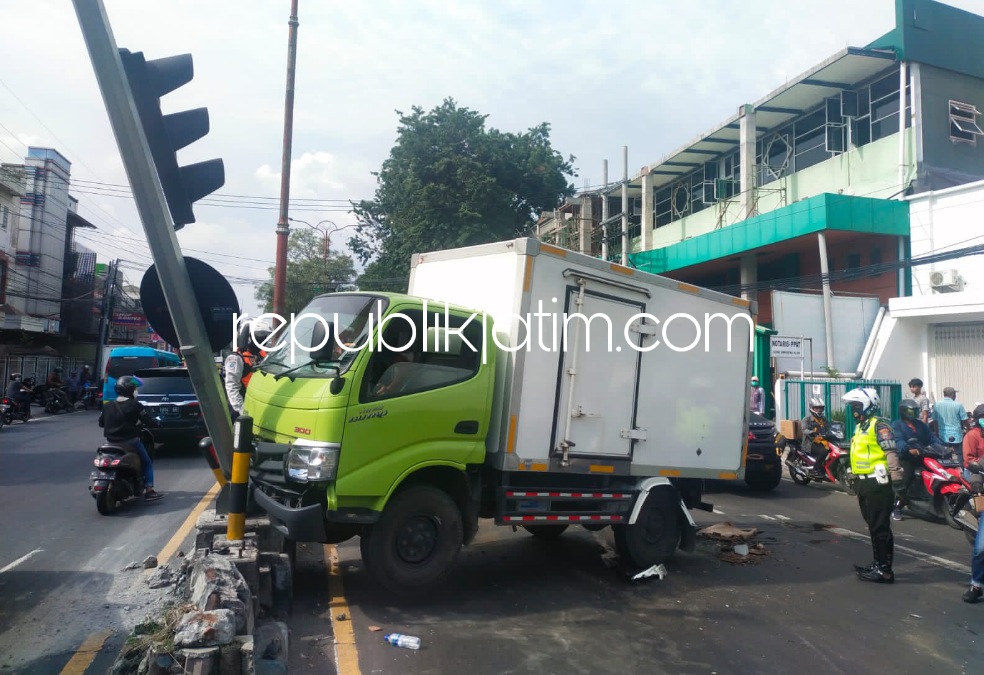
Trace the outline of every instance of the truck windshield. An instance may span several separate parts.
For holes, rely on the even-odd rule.
[[[258,366],[262,371],[275,375],[291,369],[290,377],[332,377],[345,373],[350,367],[361,349],[366,347],[370,333],[375,331],[381,315],[389,304],[387,298],[379,296],[351,294],[317,296],[300,312],[293,316],[291,321],[283,325],[265,344],[275,346]],[[310,348],[319,344],[320,339],[312,341],[317,327],[323,328],[330,325],[331,338],[327,345],[332,347],[330,358],[320,358],[316,364],[312,359]]]

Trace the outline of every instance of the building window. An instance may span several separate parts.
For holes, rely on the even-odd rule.
[[[8,230],[9,211],[8,206],[2,206],[0,209],[0,230]]]
[[[881,249],[876,247],[871,250],[870,257],[870,261],[872,265],[878,265],[882,263],[882,253]]]
[[[984,134],[977,122],[977,118],[980,114],[975,105],[949,100],[949,109],[950,137],[953,143],[967,143],[976,147],[976,137]]]

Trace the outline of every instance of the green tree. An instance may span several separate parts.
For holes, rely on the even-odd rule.
[[[447,99],[428,113],[416,106],[408,116],[399,111],[398,139],[376,176],[378,184],[374,199],[351,204],[358,219],[357,233],[349,242],[350,248],[367,268],[357,281],[361,290],[406,290],[412,254],[504,240],[530,234],[541,211],[553,209],[575,190],[566,177],[575,175],[572,156],[566,160],[550,146],[548,123],[543,123],[519,135],[485,128],[486,115],[458,106],[453,99]]]
[[[331,252],[326,266],[324,258],[324,242],[323,235],[311,229],[291,229],[288,240],[288,257],[285,286],[285,314],[299,313],[312,298],[321,293],[342,290],[353,283],[356,276],[351,256]],[[263,304],[265,312],[273,312],[274,267],[269,269],[270,280],[262,283],[256,291],[255,298]]]

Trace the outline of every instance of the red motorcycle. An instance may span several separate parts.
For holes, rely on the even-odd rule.
[[[854,495],[853,476],[850,466],[849,449],[842,447],[845,438],[843,422],[831,422],[828,427],[826,433],[820,434],[813,440],[813,444],[826,446],[828,452],[822,466],[817,468],[817,457],[803,449],[802,443],[789,443],[790,450],[785,461],[792,481],[799,485],[807,485],[811,482],[828,482],[841,485],[849,494]]]
[[[916,514],[923,515],[935,520],[942,520],[955,529],[964,529],[957,517],[971,498],[971,485],[963,476],[962,468],[957,458],[953,457],[946,446],[934,444],[925,447],[913,440],[906,445],[906,451],[914,448],[920,452],[915,471],[915,475],[909,485],[903,498],[902,507]]]

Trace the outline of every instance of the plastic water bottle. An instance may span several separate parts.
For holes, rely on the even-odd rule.
[[[384,638],[389,644],[404,648],[416,650],[420,649],[420,639],[417,637],[395,633],[384,636]]]

